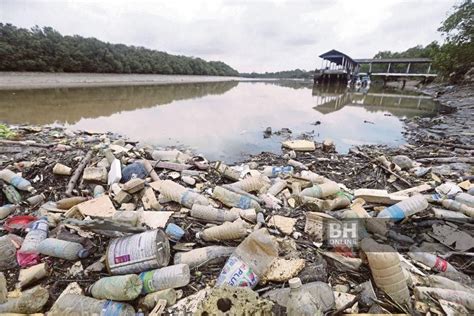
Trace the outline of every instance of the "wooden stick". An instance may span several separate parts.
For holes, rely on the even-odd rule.
[[[0,140],[0,144],[15,145],[26,146],[35,147],[39,147],[48,148],[54,146],[54,144],[49,144],[35,143],[24,141],[20,141],[4,140]]]
[[[419,159],[418,162],[427,163],[453,163],[462,162],[470,164],[474,164],[474,158],[470,157],[441,157],[439,158],[429,158]]]
[[[69,182],[67,186],[67,189],[65,193],[67,196],[71,196],[74,188],[78,180],[86,166],[92,158],[93,150],[89,150],[75,171]]]
[[[442,145],[443,146],[449,147],[453,147],[470,150],[474,150],[474,145],[470,145],[456,144],[448,142],[443,141],[427,140],[422,140],[422,142],[430,144]]]

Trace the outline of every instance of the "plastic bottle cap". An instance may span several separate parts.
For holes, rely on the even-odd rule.
[[[300,278],[293,278],[289,280],[289,284],[290,288],[295,289],[293,288],[298,288],[302,286],[302,282],[301,282]]]
[[[89,253],[90,252],[86,249],[81,249],[78,253],[78,257],[80,258],[84,258],[88,257]]]

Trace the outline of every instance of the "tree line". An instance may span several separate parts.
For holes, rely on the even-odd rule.
[[[101,73],[126,73],[159,74],[204,75],[229,76],[238,76],[239,72],[221,61],[206,61],[200,58],[173,55],[163,52],[142,47],[130,46],[122,44],[113,44],[101,41],[95,38],[86,38],[78,35],[70,36],[64,36],[51,27],[40,27],[36,26],[30,29],[19,28],[11,24],[0,23],[0,71],[28,71],[51,72],[78,72]]]
[[[314,71],[309,71],[298,69],[294,69],[296,70],[281,71],[277,72],[272,72],[258,73],[254,72],[250,73],[242,73],[239,75],[243,77],[254,78],[286,78],[291,79],[289,78],[298,79],[312,79],[314,75]]]

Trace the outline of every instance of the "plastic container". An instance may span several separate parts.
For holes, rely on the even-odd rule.
[[[361,248],[365,253],[368,259],[369,265],[375,284],[391,297],[394,300],[399,303],[406,303],[410,301],[410,296],[405,277],[401,266],[398,252],[392,246],[379,244],[372,239],[366,238],[361,241]]]
[[[437,256],[437,255],[426,252],[421,249],[414,247],[413,246],[407,254],[414,260],[420,262],[429,267],[433,270],[437,272],[458,272],[454,267],[445,260]]]
[[[328,182],[326,182],[321,184],[315,185],[309,188],[302,190],[301,195],[304,196],[312,197],[317,198],[322,198],[333,195],[339,192],[340,188],[338,184],[332,181]]]
[[[16,174],[12,171],[8,169],[4,169],[0,171],[0,179],[12,185],[18,189],[23,191],[34,192],[35,190],[32,186],[30,182],[22,177]]]
[[[105,194],[105,190],[103,186],[99,185],[95,185],[93,193],[95,199],[96,198],[100,197]]]
[[[43,202],[45,198],[44,194],[37,194],[39,195],[35,195],[28,198],[26,200],[30,206],[34,206],[38,205]]]
[[[19,206],[14,204],[7,204],[0,207],[0,220],[2,220],[9,216],[10,214],[19,208]]]
[[[301,178],[309,181],[314,184],[321,184],[325,182],[328,182],[328,179],[315,173],[311,171],[304,170],[302,171],[301,172]]]
[[[273,260],[278,257],[278,244],[268,232],[266,229],[260,229],[253,232],[241,242],[227,261],[216,282],[216,286],[227,284],[233,286],[249,287],[253,288],[257,285],[259,281],[266,273],[270,267]]]
[[[122,177],[121,162],[116,158],[114,158],[110,166],[110,171],[109,169],[107,183],[109,186],[113,184],[114,183],[119,183]]]
[[[220,161],[217,161],[214,166],[214,169],[222,176],[231,180],[235,181],[239,181],[240,177],[240,172],[236,170],[231,168]]]
[[[6,198],[9,202],[13,204],[17,204],[21,203],[22,199],[21,195],[19,193],[15,188],[13,185],[4,185],[2,189],[3,192]]]
[[[9,269],[14,268],[17,266],[16,255],[17,250],[14,243],[9,235],[8,235],[0,237],[0,271],[8,270]]]
[[[455,200],[472,208],[474,208],[474,196],[467,193],[459,193],[455,196]]]
[[[71,175],[72,171],[73,170],[69,167],[60,163],[56,163],[53,168],[52,170],[54,174],[59,175],[63,175],[67,176]]]
[[[157,304],[159,300],[163,299],[166,300],[166,306],[170,306],[175,304],[178,296],[177,295],[177,291],[173,289],[168,289],[160,291],[159,291],[147,294],[147,295],[139,300],[138,305],[139,307],[147,312],[151,311]]]
[[[24,267],[30,265],[38,263],[39,257],[38,246],[43,240],[47,238],[48,232],[48,222],[46,218],[47,217],[43,217],[33,223],[30,230],[27,234],[23,242],[21,247],[17,253],[17,260],[20,266]]]
[[[42,312],[43,306],[48,302],[49,294],[48,290],[41,286],[37,286],[30,289],[23,291],[21,296],[13,298],[9,298],[6,303],[0,305],[0,314],[14,313],[23,314],[32,314]]]
[[[161,230],[153,230],[129,236],[113,239],[110,242],[106,252],[106,266],[110,274],[123,274],[136,273],[162,267],[168,265],[170,258],[170,247],[168,239],[165,233]]]
[[[185,154],[178,150],[154,150],[151,154],[151,155],[154,160],[163,161],[167,161],[177,163],[184,163],[191,159],[190,155]]]
[[[140,278],[143,283],[142,293],[145,294],[171,288],[177,288],[185,286],[190,283],[190,267],[186,264],[178,264],[151,271],[144,272],[139,275]]]
[[[248,225],[240,219],[233,222],[226,222],[220,225],[204,229],[203,231],[198,233],[197,237],[202,239],[206,241],[216,241],[237,240],[242,238],[248,235]]]
[[[186,207],[191,208],[195,204],[205,205],[209,205],[209,201],[203,196],[191,190],[186,189],[185,187],[170,180],[158,181],[158,190],[165,199],[179,203]]]
[[[224,261],[232,254],[236,247],[214,246],[205,247],[196,249],[186,252],[179,252],[175,254],[174,259],[174,264],[179,264],[183,263],[188,265],[191,269],[199,266],[205,263]]]
[[[330,211],[345,208],[349,206],[351,202],[352,198],[350,195],[342,192],[338,192],[336,198],[335,198],[331,200],[324,200],[322,203],[322,211]]]
[[[261,175],[257,176],[251,176],[237,182],[231,184],[232,187],[235,188],[242,190],[246,192],[258,192],[264,187],[269,185],[270,184],[270,180],[266,177]]]
[[[87,201],[87,198],[85,197],[77,196],[75,197],[65,198],[58,201],[56,203],[57,208],[65,210],[68,210],[74,206],[80,203]]]
[[[423,195],[415,195],[396,204],[382,210],[377,216],[377,218],[389,218],[395,221],[399,221],[405,218],[422,211],[428,207],[428,202]]]
[[[129,304],[110,301],[100,300],[82,295],[70,294],[64,294],[57,299],[52,308],[48,313],[48,316],[76,316],[80,315],[121,316],[135,316],[135,309]]]
[[[194,204],[192,207],[190,214],[193,217],[209,221],[226,222],[226,221],[231,222],[237,220],[240,216],[238,212],[233,212],[229,210],[220,209],[209,206]]]
[[[463,291],[459,291],[448,289],[435,288],[427,287],[414,287],[414,294],[417,300],[422,301],[428,301],[432,298],[441,299],[448,301],[457,303],[465,307],[470,310],[474,310],[474,295],[472,291],[468,292]]]
[[[137,226],[139,222],[140,213],[137,211],[116,211],[112,217],[113,220],[119,223],[123,223],[132,226]]]
[[[171,241],[175,242],[179,242],[183,236],[184,236],[185,232],[181,227],[173,223],[171,223],[167,225],[165,232],[168,236]]]
[[[266,166],[263,171],[262,174],[268,177],[276,177],[280,175],[292,175],[294,172],[294,168],[291,166],[284,166],[280,167],[270,166]]]
[[[244,209],[255,208],[258,212],[261,208],[258,202],[245,195],[238,194],[219,186],[216,186],[213,191],[212,197],[220,201],[224,204],[230,207],[234,207]]]
[[[460,212],[468,216],[473,217],[474,217],[474,208],[455,200],[451,200],[447,199],[441,202],[443,206],[444,207],[451,210]]]
[[[43,255],[50,256],[67,260],[76,260],[87,257],[89,254],[88,250],[84,249],[84,247],[79,243],[64,240],[53,238],[46,238],[38,244],[37,249],[39,253]]]
[[[286,309],[288,316],[310,316],[323,315],[321,310],[316,301],[308,291],[302,288],[302,281],[298,278],[293,278],[289,280],[290,291]]]
[[[100,299],[105,299],[121,301],[130,301],[136,299],[140,294],[142,290],[143,286],[142,280],[135,274],[129,274],[127,275],[113,276],[109,277],[105,277],[100,279],[90,286],[87,290],[88,293],[95,298]]]
[[[281,191],[285,189],[287,185],[287,181],[277,178],[267,191],[267,194],[274,195],[272,196],[277,196]]]

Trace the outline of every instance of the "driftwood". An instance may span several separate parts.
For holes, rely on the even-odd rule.
[[[75,171],[69,182],[65,193],[67,196],[71,196],[73,190],[76,185],[76,184],[84,169],[91,159],[92,158],[93,150],[89,150]]]
[[[443,141],[427,140],[423,140],[424,143],[439,145],[448,147],[452,147],[470,150],[474,150],[474,145],[454,144],[456,143],[447,142]]]
[[[33,142],[23,141],[2,140],[1,141],[0,139],[0,144],[13,145],[25,146],[36,147],[48,148],[54,146],[54,144],[45,144]]]
[[[419,159],[418,162],[427,163],[457,163],[461,162],[465,163],[472,164],[474,163],[474,158],[472,157],[436,157],[432,158],[429,158]]]

